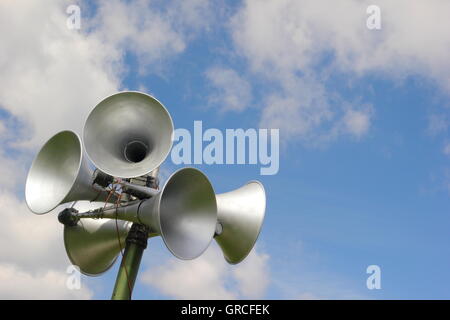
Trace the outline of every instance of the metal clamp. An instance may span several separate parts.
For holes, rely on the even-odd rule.
[[[144,249],[148,248],[147,247],[147,244],[149,229],[147,226],[141,224],[135,223],[134,222],[130,230],[126,239],[127,244],[128,243],[133,243],[139,246]]]

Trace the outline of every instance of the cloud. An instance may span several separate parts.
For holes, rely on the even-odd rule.
[[[16,145],[37,146],[57,131],[64,129],[80,130],[89,110],[104,96],[117,90],[119,83],[117,76],[112,73],[105,63],[112,58],[111,53],[102,49],[101,43],[94,37],[89,37],[75,30],[69,30],[66,25],[67,16],[63,2],[46,0],[41,2],[17,1],[2,1],[0,5],[0,27],[4,30],[13,30],[3,35],[4,44],[0,50],[0,106],[13,116],[23,121],[30,130],[27,136],[17,136]]]
[[[221,67],[213,67],[206,71],[206,77],[213,88],[213,92],[209,96],[209,103],[220,107],[221,111],[231,111],[240,112],[245,110],[250,105],[252,97],[251,88],[250,84],[238,74],[235,70]]]
[[[36,2],[20,1],[1,1],[0,6],[0,28],[11,31],[3,35],[0,53],[0,107],[25,123],[30,129],[26,136],[19,136],[15,145],[35,147],[43,143],[49,136],[63,129],[69,129],[80,132],[88,113],[102,98],[119,90],[121,81],[128,71],[123,62],[127,53],[132,53],[139,58],[139,70],[147,70],[184,51],[189,41],[207,27],[212,15],[208,15],[209,5],[207,1],[193,0],[187,2],[176,1],[166,7],[164,11],[158,9],[147,1],[101,1],[92,17],[88,15],[89,6],[86,1],[80,3],[82,21],[80,30],[67,28],[66,21],[69,16],[66,12],[66,5],[58,0],[45,0]]]
[[[157,289],[164,295],[178,299],[237,299],[241,298],[256,299],[264,297],[269,281],[269,269],[268,264],[269,256],[253,250],[244,262],[236,266],[231,266],[226,263],[220,250],[217,245],[213,245],[200,257],[191,261],[182,261],[172,258],[159,266],[151,268],[143,273],[141,278],[144,283]]]
[[[444,146],[443,151],[444,154],[448,156],[450,156],[450,143],[446,143]]]
[[[308,145],[313,145],[327,143],[336,139],[341,135],[346,134],[359,139],[368,132],[374,112],[373,107],[369,104],[356,101],[347,101],[335,94],[328,94],[324,85],[312,78],[303,78],[290,76],[288,80],[283,80],[283,87],[280,91],[267,94],[261,115],[260,126],[270,128],[280,128],[282,137],[289,141],[293,139],[301,141]]]
[[[6,134],[6,127],[3,121],[0,121],[0,136],[4,136],[2,135]]]
[[[371,124],[371,120],[373,113],[373,107],[370,105],[363,105],[356,108],[355,106],[347,108],[344,112],[343,121],[343,132],[346,132],[354,137],[359,138],[365,135],[369,130]]]
[[[2,213],[2,224],[0,227],[0,240],[2,244],[10,244],[14,243],[14,245],[4,245],[0,246],[0,255],[2,258],[2,262],[13,262],[22,266],[23,270],[30,270],[43,269],[56,266],[60,268],[65,268],[69,263],[65,255],[62,233],[63,228],[53,212],[43,216],[35,215],[31,213],[23,201],[19,200],[14,194],[4,190],[0,191],[0,206],[5,209]],[[61,253],[55,256],[55,252]]]
[[[430,114],[428,118],[428,127],[427,131],[430,135],[434,136],[445,133],[447,132],[449,123],[448,124],[447,116],[444,114]]]
[[[334,5],[326,1],[302,0],[282,0],[277,2],[253,0],[248,0],[234,18],[232,31],[237,48],[244,54],[255,69],[265,69],[269,67],[285,71],[309,69],[319,62],[324,53],[329,52],[333,53],[333,66],[347,72],[382,71],[389,75],[421,74],[427,77],[443,81],[445,87],[449,82],[450,62],[446,58],[450,43],[450,23],[446,17],[450,7],[450,3],[442,0],[433,0],[425,2],[401,0],[396,1],[382,0],[376,2],[381,9],[382,29],[377,31],[370,30],[366,27],[367,7],[372,3],[368,1],[350,0]]]
[[[333,4],[327,1],[305,0],[284,0],[276,1],[246,0],[231,20],[230,27],[235,49],[249,64],[249,75],[263,79],[272,87],[263,98],[261,121],[261,126],[278,127],[287,139],[316,140],[322,141],[331,136],[336,137],[336,132],[349,134],[359,138],[368,132],[375,110],[368,108],[348,113],[342,105],[350,104],[336,88],[327,84],[331,77],[339,75],[346,79],[343,85],[351,89],[353,83],[367,76],[376,76],[399,82],[410,76],[420,76],[434,83],[446,93],[450,93],[450,61],[447,57],[450,46],[450,23],[446,15],[450,10],[450,2],[439,0],[410,2],[405,0],[393,1],[381,0],[376,3],[381,9],[382,29],[376,31],[366,28],[367,7],[373,3],[368,1],[348,0],[338,4]],[[336,125],[342,127],[343,122],[348,130],[337,130]]]
[[[281,134],[285,137],[292,137],[310,139],[311,132],[317,127],[326,122],[330,121],[335,117],[331,109],[323,86],[310,79],[305,79],[294,77],[284,80],[283,86],[285,87],[276,92],[268,94],[265,99],[265,106],[262,112],[261,121],[261,126],[271,128],[282,128]]]
[[[0,193],[4,190],[12,190],[18,192],[23,192],[23,184],[25,180],[26,170],[27,170],[26,163],[24,159],[25,157],[21,155],[20,157],[12,157],[7,155],[5,151],[0,149],[0,175],[2,178],[2,182],[0,188]]]
[[[136,0],[129,1],[117,0],[101,1],[94,17],[87,22],[92,30],[90,34],[101,41],[103,45],[109,47],[111,52],[115,52],[114,59],[122,58],[127,52],[137,56],[139,63],[139,73],[148,73],[150,67],[154,73],[160,71],[167,61],[185,50],[189,42],[196,38],[201,33],[209,28],[214,16],[211,5],[207,0],[177,0],[166,4],[156,3],[156,1]]]
[[[237,283],[236,285],[241,296],[247,298],[262,298],[264,295],[267,288],[270,283],[270,273],[268,264],[269,260],[269,255],[262,253],[253,252],[242,262],[238,266],[232,267],[232,275]]]
[[[90,299],[94,293],[81,281],[81,288],[77,290],[70,290],[65,283],[71,275],[65,272],[70,263],[66,255],[63,243],[63,227],[58,221],[54,212],[43,216],[33,215],[28,209],[23,201],[2,186],[0,193],[0,205],[2,209],[2,223],[0,227],[0,254],[1,258],[0,267],[0,298],[5,299]],[[14,165],[9,168],[14,170]]]
[[[69,299],[89,299],[92,297],[92,293],[88,288],[84,288],[69,290],[66,284],[68,278],[67,274],[61,272],[51,271],[44,272],[34,274],[22,271],[17,268],[10,265],[0,264],[0,283],[2,284],[0,287],[0,299],[54,299],[58,300]]]
[[[101,1],[95,16],[90,22],[93,29],[91,35],[99,39],[104,44],[113,51],[122,55],[126,52],[129,51],[137,55],[144,66],[155,62],[167,55],[171,55],[182,52],[185,48],[186,44],[182,36],[172,28],[171,22],[155,8],[150,7],[149,2],[141,1],[135,1],[127,2],[115,0],[111,1]]]
[[[314,294],[312,293],[303,293],[299,295],[298,295],[296,299],[297,300],[320,300],[320,298]]]

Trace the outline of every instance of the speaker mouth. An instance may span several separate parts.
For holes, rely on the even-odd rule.
[[[172,146],[173,124],[170,114],[160,101],[149,95],[135,91],[123,91],[107,97],[98,103],[90,113],[84,125],[83,134],[84,146],[88,157],[97,168],[103,172],[116,177],[125,178],[133,178],[148,174],[161,165],[168,155]]]
[[[41,149],[32,164],[27,177],[25,192],[26,203],[29,209],[36,214],[44,214],[56,208],[66,197],[70,192],[76,180],[82,164],[82,146],[80,137],[75,133],[71,131],[62,131],[50,138]]]
[[[230,259],[230,257],[226,257],[227,262],[231,264],[237,264],[241,262],[248,256],[255,245],[258,238],[261,232],[265,218],[266,204],[266,194],[264,186],[259,180],[253,180],[248,182],[245,186],[249,187],[252,186],[256,187],[259,191],[259,201],[255,199],[255,202],[262,202],[263,204],[257,212],[255,219],[257,227],[257,231],[254,235],[252,241],[248,243],[248,247],[242,256],[237,259]]]
[[[226,193],[216,195],[218,210],[218,218],[223,227],[222,232],[215,237],[215,239],[221,248],[227,262],[231,264],[238,264],[246,258],[254,246],[260,234],[264,220],[266,207],[266,194],[263,184],[258,181],[254,180],[237,189]]]
[[[217,219],[217,205],[214,190],[209,180],[200,170],[193,168],[184,168],[175,172],[169,179],[161,191],[158,205],[159,219],[161,235],[168,249],[179,259],[188,260],[194,259],[201,255],[208,247],[213,238],[215,231]]]
[[[124,156],[126,160],[132,163],[138,163],[144,160],[148,154],[149,153],[149,149],[147,145],[143,142],[138,140],[134,140],[132,141],[127,143],[124,149]]]

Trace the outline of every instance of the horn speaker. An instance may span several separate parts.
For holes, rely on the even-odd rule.
[[[80,219],[76,226],[64,226],[64,242],[67,255],[72,264],[78,266],[83,274],[91,276],[99,275],[107,271],[115,262],[120,252],[120,244],[124,250],[128,232],[131,227],[132,223],[127,221],[117,220],[117,226],[115,219]],[[78,211],[85,211],[98,208],[103,207],[105,203],[100,203],[78,202],[75,207]]]
[[[184,168],[177,171],[169,178],[164,186],[156,196],[127,207],[121,207],[117,209],[117,214],[122,217],[133,217],[132,220],[147,225],[150,229],[150,236],[161,236],[169,250],[178,258],[188,260],[198,257],[207,249],[214,236],[217,220],[217,209],[215,193],[209,179],[200,171],[193,168]]]
[[[87,154],[96,167],[110,175],[123,178],[132,178],[145,175],[158,167],[166,158],[172,146],[173,123],[169,113],[163,105],[153,97],[143,93],[126,91],[109,96],[99,103],[90,113],[85,124],[83,137]]]
[[[52,210],[61,204],[79,200],[102,201],[106,201],[107,193],[101,189],[93,186],[93,170],[90,168],[86,158],[83,153],[82,145],[80,137],[75,133],[71,131],[62,131],[50,138],[41,149],[31,165],[26,182],[25,191],[26,202],[30,210],[36,214],[43,214]]]
[[[215,239],[221,248],[227,262],[231,264],[236,264],[245,259],[252,249],[259,235],[265,215],[266,199],[264,187],[259,181],[251,181],[242,187],[227,193],[219,194],[216,196],[218,212],[218,222]]]

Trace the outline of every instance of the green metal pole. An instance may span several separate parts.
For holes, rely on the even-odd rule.
[[[116,280],[116,281],[111,300],[131,300],[132,293],[143,253],[147,246],[148,232],[148,228],[145,226],[140,224],[134,223],[131,228],[127,237],[125,250]]]

